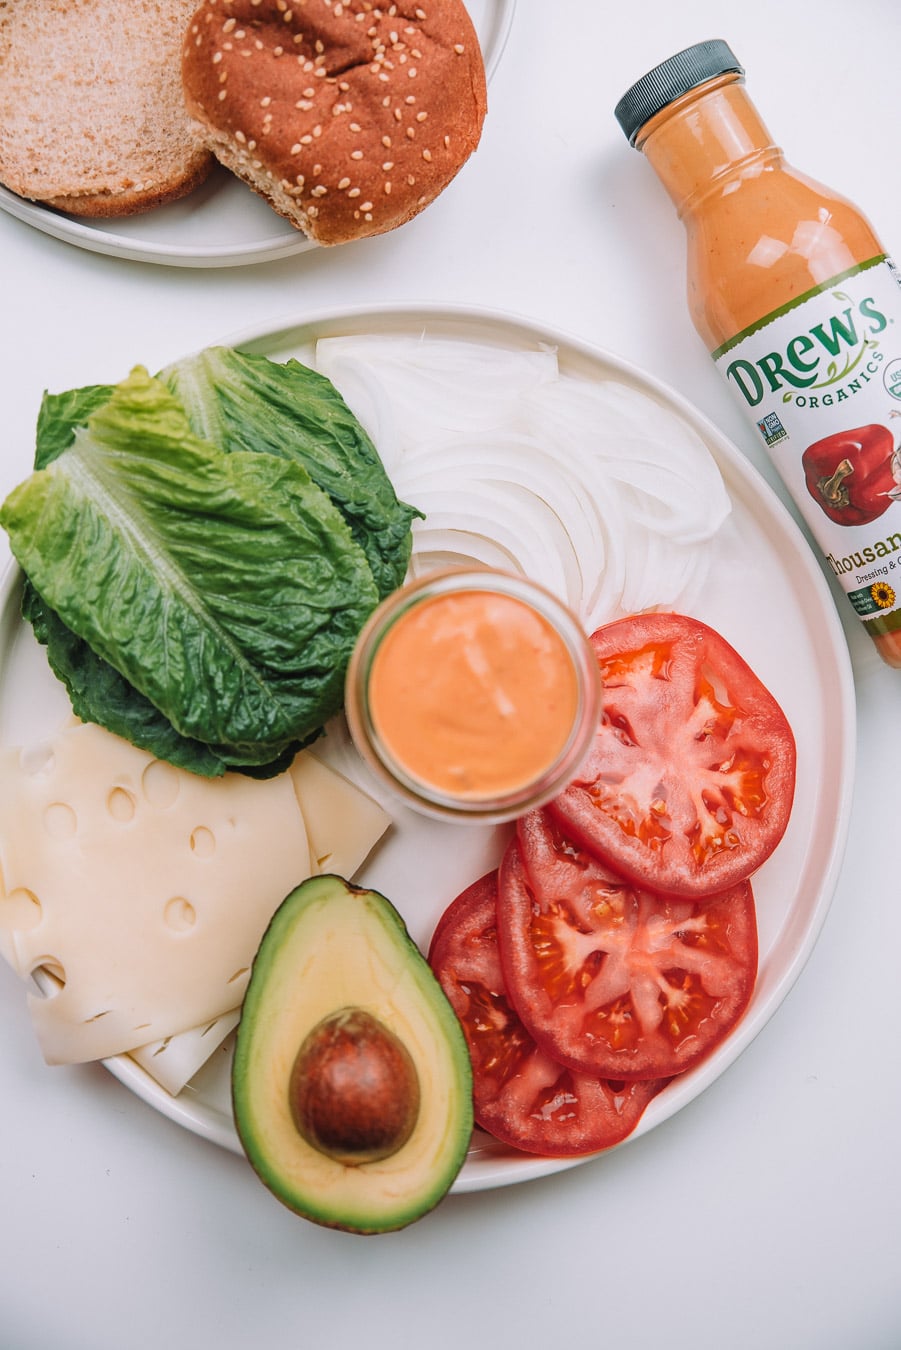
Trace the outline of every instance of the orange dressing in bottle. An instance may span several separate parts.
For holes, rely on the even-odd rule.
[[[901,471],[895,429],[901,408],[901,288],[896,271],[867,220],[851,203],[787,165],[744,89],[744,71],[725,42],[714,40],[689,48],[657,66],[627,91],[615,113],[631,144],[643,152],[674,203],[686,229],[689,309],[694,325],[767,450],[819,546],[830,572],[847,595],[886,664],[901,668]]]

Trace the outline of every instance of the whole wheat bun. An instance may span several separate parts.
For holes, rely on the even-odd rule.
[[[189,24],[181,61],[186,104],[202,141],[225,166],[267,199],[277,212],[321,245],[333,245],[391,230],[415,216],[444,189],[478,145],[487,105],[485,71],[477,35],[461,0],[404,0],[384,4],[361,0],[204,0]]]
[[[209,173],[215,159],[193,136],[185,109],[180,74],[180,55],[184,34],[197,0],[49,0],[0,0],[0,181],[14,193],[79,216],[112,217],[145,211],[191,192]]]

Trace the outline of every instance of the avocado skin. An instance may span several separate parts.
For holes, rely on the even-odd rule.
[[[238,1136],[248,1160],[263,1183],[288,1209],[317,1224],[363,1235],[395,1231],[423,1217],[446,1195],[464,1162],[473,1127],[471,1062],[460,1023],[397,910],[384,896],[331,874],[311,878],[292,890],[275,913],[258,949],[242,1010],[232,1069],[232,1101]],[[362,1007],[389,1026],[411,1052],[419,1077],[421,1096],[419,1119],[410,1139],[390,1159],[350,1166],[321,1155],[302,1138],[292,1120],[288,1088],[294,1060],[306,1034],[326,1015],[344,1006]]]

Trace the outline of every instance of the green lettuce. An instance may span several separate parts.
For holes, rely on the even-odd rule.
[[[159,375],[182,403],[195,433],[228,451],[255,451],[298,460],[338,507],[367,558],[380,595],[386,596],[404,581],[411,550],[411,520],[420,513],[398,500],[373,443],[330,380],[293,359],[283,363],[221,346],[212,347],[166,368]]]
[[[229,454],[195,433],[183,407],[165,384],[139,368],[110,394],[103,385],[57,397],[42,409],[35,473],[9,495],[0,512],[13,552],[31,584],[27,602],[48,634],[57,620],[150,704],[186,743],[197,741],[210,761],[197,772],[219,772],[218,766],[269,766],[314,735],[342,703],[344,670],[357,633],[380,596],[371,568],[339,509],[297,460],[236,449]],[[99,685],[89,693],[95,720],[103,721]],[[79,658],[67,652],[70,692]],[[140,723],[143,704],[123,717]],[[57,654],[66,643],[56,630]],[[128,698],[112,701],[125,709]]]

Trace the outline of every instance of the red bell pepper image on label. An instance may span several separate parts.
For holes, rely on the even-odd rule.
[[[878,423],[830,435],[812,444],[802,455],[806,484],[811,495],[830,519],[841,525],[863,525],[875,520],[899,497],[898,462],[892,435],[887,428]]]

